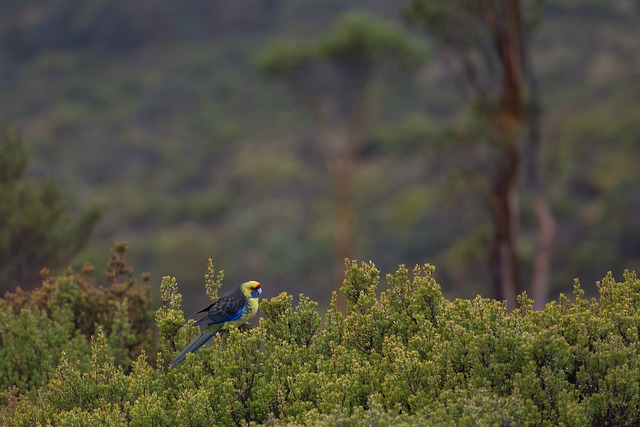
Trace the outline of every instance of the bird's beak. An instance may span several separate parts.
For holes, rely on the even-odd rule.
[[[261,287],[257,289],[259,296],[262,292],[262,288]]]

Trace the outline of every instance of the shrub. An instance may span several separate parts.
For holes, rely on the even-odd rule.
[[[348,301],[347,313],[338,312],[334,304],[326,313],[324,327],[316,303],[301,295],[296,305],[292,296],[285,293],[261,302],[262,317],[257,327],[227,332],[216,337],[210,347],[188,356],[185,363],[174,369],[163,366],[197,331],[184,321],[176,279],[164,278],[161,286],[165,306],[155,313],[163,348],[155,369],[142,351],[129,371],[115,359],[114,344],[102,328],[95,330],[89,362],[68,356],[74,347],[66,347],[54,374],[34,394],[16,395],[15,389],[5,390],[1,417],[6,425],[248,425],[252,424],[348,426],[445,425],[638,425],[640,421],[640,396],[638,352],[640,343],[640,279],[628,271],[620,283],[609,274],[598,284],[600,298],[587,300],[577,284],[572,300],[564,295],[541,311],[532,311],[532,301],[524,294],[519,297],[520,307],[510,313],[502,302],[484,298],[447,300],[442,294],[430,265],[416,267],[411,274],[403,265],[387,279],[388,288],[379,293],[379,273],[373,264],[348,262],[342,290]],[[55,328],[53,317],[45,327]]]
[[[95,286],[94,267],[86,264],[80,273],[69,269],[60,276],[50,276],[45,269],[42,285],[32,291],[17,290],[6,294],[0,303],[0,389],[14,386],[22,392],[27,392],[46,383],[61,359],[61,350],[66,353],[65,359],[78,365],[82,370],[89,370],[89,340],[101,327],[109,342],[109,347],[118,365],[128,371],[132,361],[138,358],[143,351],[154,355],[157,347],[157,331],[153,319],[151,289],[148,284],[134,278],[132,270],[125,260],[126,242],[115,242],[111,250],[106,274],[108,281],[106,286]]]

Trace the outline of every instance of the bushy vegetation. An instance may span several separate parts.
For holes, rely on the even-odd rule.
[[[164,306],[155,313],[162,347],[153,361],[155,347],[147,341],[148,330],[133,327],[136,317],[129,294],[114,305],[118,314],[127,300],[128,315],[110,316],[80,297],[87,292],[70,273],[44,282],[49,305],[16,304],[16,297],[2,300],[0,332],[3,397],[0,418],[6,426],[179,425],[387,425],[637,425],[640,421],[640,368],[637,354],[640,349],[640,279],[629,271],[619,283],[609,273],[598,285],[599,299],[586,299],[576,283],[573,298],[562,295],[541,311],[532,311],[532,301],[524,294],[519,297],[520,307],[509,313],[502,302],[484,298],[447,300],[434,278],[434,267],[425,264],[410,271],[403,266],[386,278],[387,288],[380,292],[380,273],[372,263],[347,262],[342,291],[349,302],[346,315],[331,307],[323,318],[315,302],[301,294],[297,302],[286,292],[261,302],[262,317],[257,327],[230,331],[214,339],[212,346],[189,356],[184,364],[174,370],[164,365],[196,331],[184,319],[176,279],[165,276],[161,284]],[[126,353],[134,362],[122,357],[122,341],[112,338],[121,331],[141,344]],[[208,293],[214,296],[222,276],[215,276],[210,263],[207,275]],[[94,315],[90,343],[86,334],[87,316]],[[22,362],[28,356],[47,363]],[[98,295],[115,295],[107,287]]]
[[[130,370],[132,360],[136,360],[143,351],[154,356],[158,340],[153,318],[151,288],[144,277],[140,279],[134,278],[132,269],[125,260],[126,244],[122,242],[115,242],[111,250],[106,272],[107,286],[96,286],[95,268],[87,263],[79,273],[69,269],[59,276],[52,276],[44,269],[42,286],[31,291],[18,290],[6,294],[0,301],[0,389],[8,389],[27,395],[48,382],[56,369],[62,352],[68,361],[84,371],[88,370],[90,365],[90,341],[99,329],[107,341],[115,363],[126,373]]]

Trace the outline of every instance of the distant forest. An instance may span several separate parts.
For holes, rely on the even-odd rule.
[[[523,1],[519,31],[513,30],[508,9],[495,25],[480,11],[454,8],[472,2],[414,1],[225,0],[155,1],[51,0],[46,2],[0,1],[0,127],[15,130],[28,155],[25,173],[29,178],[56,183],[71,218],[95,227],[89,236],[79,233],[82,250],[64,249],[75,257],[64,261],[78,268],[85,261],[104,266],[113,239],[128,241],[127,255],[137,274],[149,271],[156,293],[163,275],[176,275],[185,296],[186,311],[197,307],[208,257],[224,272],[227,284],[259,279],[268,298],[281,292],[302,293],[326,305],[343,267],[341,257],[375,261],[382,272],[394,272],[398,264],[433,264],[445,295],[467,297],[479,294],[508,299],[509,288],[499,286],[504,266],[516,291],[530,290],[540,252],[537,195],[542,195],[555,224],[549,260],[549,298],[571,289],[577,276],[588,293],[595,293],[595,282],[610,270],[620,278],[624,269],[640,268],[640,3],[623,0]],[[495,187],[511,153],[520,158],[504,199],[515,202],[506,237],[500,235],[500,190]],[[513,78],[513,110],[502,94],[509,69],[522,79]],[[4,277],[0,290],[37,286],[37,275],[16,284]],[[536,146],[523,144],[534,118],[538,132]],[[508,111],[516,111],[514,124],[487,125],[510,117]],[[514,48],[528,61],[505,61]],[[499,264],[503,245],[514,263]]]

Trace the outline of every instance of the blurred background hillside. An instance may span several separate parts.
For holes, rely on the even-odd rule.
[[[488,261],[491,217],[459,169],[465,150],[453,149],[460,125],[473,111],[448,64],[441,45],[406,24],[402,14],[412,1],[242,0],[138,0],[59,0],[39,1],[0,1],[0,125],[17,129],[30,155],[29,176],[55,181],[70,204],[72,217],[97,205],[103,213],[92,235],[70,264],[79,265],[86,260],[100,267],[106,264],[108,248],[114,238],[129,241],[128,257],[138,273],[149,270],[155,287],[163,275],[177,276],[188,310],[201,304],[207,257],[225,272],[227,286],[251,279],[263,281],[266,297],[282,292],[304,293],[326,305],[334,285],[337,260],[334,238],[336,219],[332,181],[325,167],[312,116],[285,85],[266,78],[258,65],[263,54],[278,40],[312,41],[322,37],[345,12],[365,12],[405,32],[425,49],[426,59],[415,72],[378,81],[375,86],[375,109],[353,179],[353,256],[362,260],[373,260],[383,272],[391,272],[399,264],[433,263],[446,294],[495,296]],[[539,170],[558,227],[551,260],[550,296],[571,289],[577,276],[588,290],[610,269],[620,278],[624,268],[640,269],[640,3],[627,0],[560,0],[542,5],[531,43],[532,65],[537,74],[542,110]],[[519,246],[525,290],[535,249],[535,222],[527,195],[523,192],[522,235]],[[1,291],[35,284],[4,282]]]

